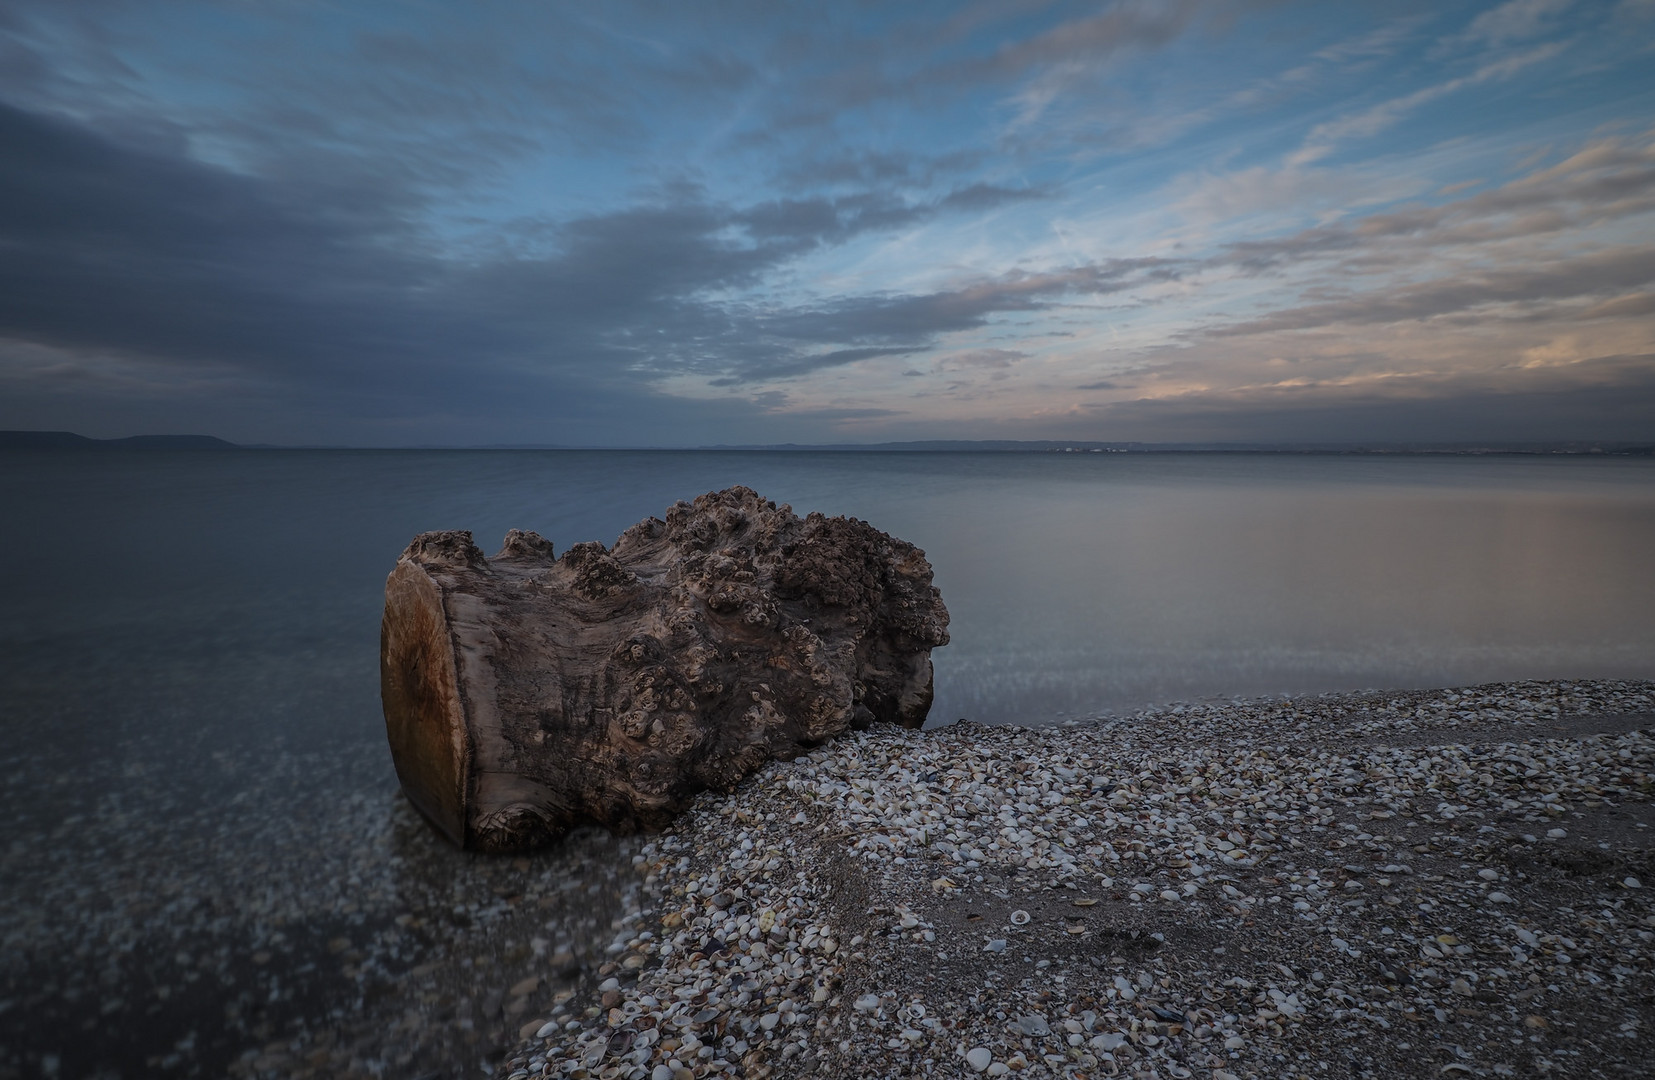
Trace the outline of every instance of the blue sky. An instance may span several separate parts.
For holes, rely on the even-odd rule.
[[[1655,1],[1515,0],[1502,4],[1070,3],[917,4],[179,3],[12,3],[0,12],[0,425],[112,435],[177,430],[280,443],[664,445],[965,438],[1239,441],[1655,439]]]

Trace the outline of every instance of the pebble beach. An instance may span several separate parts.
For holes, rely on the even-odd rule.
[[[1655,683],[1575,681],[1199,704],[1040,728],[953,725],[929,731],[868,730],[764,770],[731,794],[711,795],[631,858],[640,883],[597,967],[537,1021],[498,1071],[507,1080],[547,1077],[676,1080],[723,1076],[1023,1077],[1646,1076],[1655,1070],[1655,904],[1650,829],[1655,820]]]
[[[1655,824],[1655,683],[1578,681],[1199,703],[1032,728],[961,723],[924,731],[878,728],[838,739],[794,761],[773,763],[729,794],[708,793],[665,834],[623,837],[585,829],[529,857],[488,857],[452,850],[381,777],[380,753],[215,756],[236,798],[216,800],[154,784],[80,800],[49,829],[25,830],[4,853],[10,901],[0,913],[0,1077],[464,1078],[953,1077],[1647,1076],[1655,1072],[1655,902],[1650,830]]]

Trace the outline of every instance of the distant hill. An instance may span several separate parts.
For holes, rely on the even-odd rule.
[[[36,431],[0,430],[0,449],[88,449],[165,450],[216,450],[239,449],[238,445],[216,437],[203,435],[147,435],[113,439],[95,439],[64,431]]]

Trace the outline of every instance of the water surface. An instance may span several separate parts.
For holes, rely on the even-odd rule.
[[[0,456],[0,532],[10,571],[0,605],[1,810],[13,824],[0,863],[0,1046],[24,1076],[56,1061],[66,1074],[141,1075],[163,1066],[207,1076],[326,1014],[344,1030],[374,1013],[366,960],[329,964],[326,942],[361,944],[393,994],[403,972],[472,938],[397,931],[461,908],[464,928],[510,919],[497,865],[456,856],[414,823],[396,798],[377,701],[377,632],[384,577],[411,535],[426,529],[470,528],[487,551],[512,527],[536,529],[558,546],[615,535],[680,498],[741,482],[797,510],[856,515],[927,550],[952,619],[953,644],[937,652],[935,721],[1041,722],[1177,699],[1556,677],[1651,677],[1655,655],[1655,462],[1632,459],[1237,455],[243,451],[218,453],[8,452]],[[457,1001],[427,1019],[499,1031],[453,1050],[477,1058],[513,1029],[498,1003]],[[589,844],[535,863],[553,879],[596,879],[607,849]],[[394,1052],[368,1049],[363,1075],[398,1075]],[[235,1009],[197,1006],[202,974]],[[500,969],[530,963],[502,945]],[[603,933],[558,923],[551,937]]]

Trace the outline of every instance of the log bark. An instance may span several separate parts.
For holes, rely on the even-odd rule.
[[[620,829],[659,828],[703,789],[728,789],[770,760],[789,758],[841,732],[880,721],[920,727],[932,700],[931,648],[948,643],[948,617],[923,552],[856,519],[796,515],[746,488],[736,487],[677,505],[625,531],[612,547],[581,542],[556,558],[552,543],[534,533],[512,530],[499,554],[487,559],[466,531],[432,532],[415,537],[388,578],[381,644],[382,698],[393,762],[409,800],[446,836],[461,847],[489,851],[519,850],[550,842],[577,823],[594,822]]]

